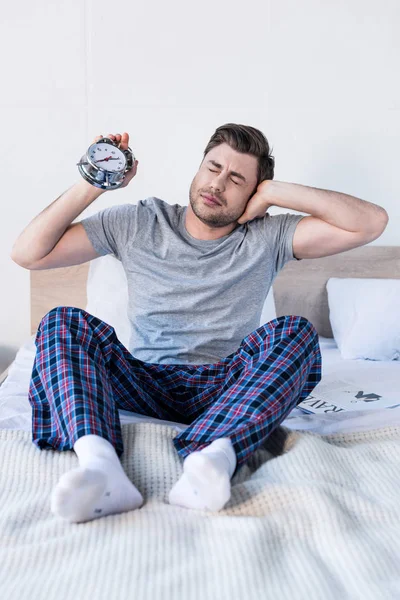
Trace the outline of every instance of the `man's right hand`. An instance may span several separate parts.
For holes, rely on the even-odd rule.
[[[122,135],[118,134],[108,134],[106,137],[110,138],[114,142],[122,149],[127,150],[129,146],[129,135],[126,131]],[[119,187],[118,189],[126,187],[129,183],[135,176],[137,172],[138,161],[135,160],[132,167],[125,175],[123,183]],[[103,136],[99,135],[92,142],[98,142]]]

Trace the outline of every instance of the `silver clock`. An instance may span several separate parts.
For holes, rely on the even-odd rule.
[[[104,137],[91,144],[86,153],[82,157],[77,165],[80,173],[84,179],[94,186],[103,189],[110,190],[119,188],[122,184],[124,180],[126,172],[132,168],[135,158],[130,147],[126,150],[120,148],[114,141],[106,137]]]

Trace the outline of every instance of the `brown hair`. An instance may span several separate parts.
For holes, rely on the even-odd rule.
[[[223,143],[227,143],[230,147],[239,152],[249,154],[254,156],[258,159],[257,180],[256,189],[261,181],[273,179],[274,173],[275,160],[272,155],[268,140],[261,131],[253,127],[240,124],[228,123],[217,128],[208,143],[204,152],[203,160],[207,153],[217,146]]]

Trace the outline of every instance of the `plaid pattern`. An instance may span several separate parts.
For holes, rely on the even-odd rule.
[[[214,364],[156,364],[137,360],[119,341],[113,327],[82,309],[60,305],[46,314],[39,324],[35,340],[36,352],[29,388],[29,400],[32,407],[32,442],[41,449],[71,450],[79,436],[95,434],[109,440],[120,458],[123,452],[121,429],[117,408],[157,418],[189,425],[172,440],[182,459],[195,450],[200,450],[217,438],[230,437],[237,456],[237,470],[287,416],[296,405],[307,397],[321,380],[321,357],[317,331],[305,317],[291,315],[279,317],[259,327],[244,338],[236,352]]]

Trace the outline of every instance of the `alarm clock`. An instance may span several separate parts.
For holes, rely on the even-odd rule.
[[[126,150],[121,148],[112,140],[106,137],[102,137],[97,141],[90,145],[86,153],[77,164],[80,173],[84,179],[92,185],[99,188],[107,190],[111,190],[119,188],[122,184],[124,180],[126,172],[132,168],[135,158],[130,147]]]

